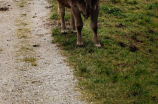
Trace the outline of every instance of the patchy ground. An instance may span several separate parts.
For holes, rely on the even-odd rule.
[[[60,51],[56,45],[51,43],[52,39],[51,34],[51,28],[53,27],[48,20],[50,11],[49,9],[49,5],[46,0],[4,0],[0,2],[0,104],[83,104],[84,102],[80,100],[80,93],[76,91],[75,86],[76,81],[73,77],[73,73],[71,69],[64,63],[65,58],[60,55]]]

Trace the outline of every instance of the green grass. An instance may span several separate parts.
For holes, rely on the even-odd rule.
[[[31,63],[32,66],[37,66],[36,59],[37,58],[29,57],[23,57],[25,58],[21,59],[21,61],[29,63]]]
[[[155,0],[148,0],[150,1],[142,0],[100,0],[101,4],[98,27],[99,27],[98,32],[100,41],[102,48],[97,48],[93,46],[92,39],[92,32],[89,25],[91,20],[84,20],[84,27],[82,31],[83,41],[85,46],[81,48],[76,47],[76,34],[74,34],[69,31],[67,35],[60,35],[60,27],[56,27],[52,32],[53,39],[52,43],[57,43],[64,51],[63,55],[67,56],[69,64],[76,70],[74,72],[79,81],[79,86],[84,94],[83,96],[87,101],[96,103],[97,104],[157,104],[158,102],[158,23],[158,2]],[[53,5],[52,12],[55,13],[57,12],[56,8],[57,8],[56,2],[53,0]]]

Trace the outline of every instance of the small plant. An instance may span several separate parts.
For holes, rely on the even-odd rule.
[[[37,63],[33,62],[35,63],[31,63],[32,66],[37,66]]]
[[[20,7],[24,7],[24,4],[22,3],[19,4]]]
[[[30,57],[26,57],[22,59],[20,59],[24,62],[31,63],[32,66],[37,66],[36,59],[37,58]]]
[[[56,11],[54,14],[53,12],[53,15],[49,18],[56,20],[58,20],[59,19],[58,14]]]
[[[24,62],[31,62],[31,63],[36,61],[36,58],[30,57],[26,57],[22,59]]]
[[[26,1],[24,0],[20,0],[19,5],[19,7],[24,7],[26,3]]]
[[[22,14],[22,16],[26,16],[28,14]]]
[[[66,13],[65,18],[66,21],[70,21],[70,13]]]

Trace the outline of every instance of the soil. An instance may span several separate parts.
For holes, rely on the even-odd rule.
[[[63,61],[67,59],[60,55],[61,50],[56,45],[51,43],[52,39],[51,34],[51,28],[55,27],[56,25],[50,22],[48,18],[50,17],[50,7],[49,3],[45,0],[4,0],[0,2],[0,61],[0,104],[84,104],[85,102],[80,99],[81,94],[77,91],[76,84],[76,80],[73,75],[73,70]]]

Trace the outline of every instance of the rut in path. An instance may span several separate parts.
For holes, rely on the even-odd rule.
[[[50,10],[48,9],[49,5],[46,0],[7,0],[3,1],[3,4],[0,0],[0,6],[5,6],[10,9],[4,11],[0,11],[0,104],[83,104],[84,102],[80,100],[80,96],[81,96],[79,92],[75,91],[75,86],[76,82],[73,78],[73,73],[71,69],[64,63],[65,58],[60,55],[60,51],[56,45],[51,43],[52,39],[51,34],[51,28],[54,27],[49,25],[49,21],[47,19],[49,18]]]

